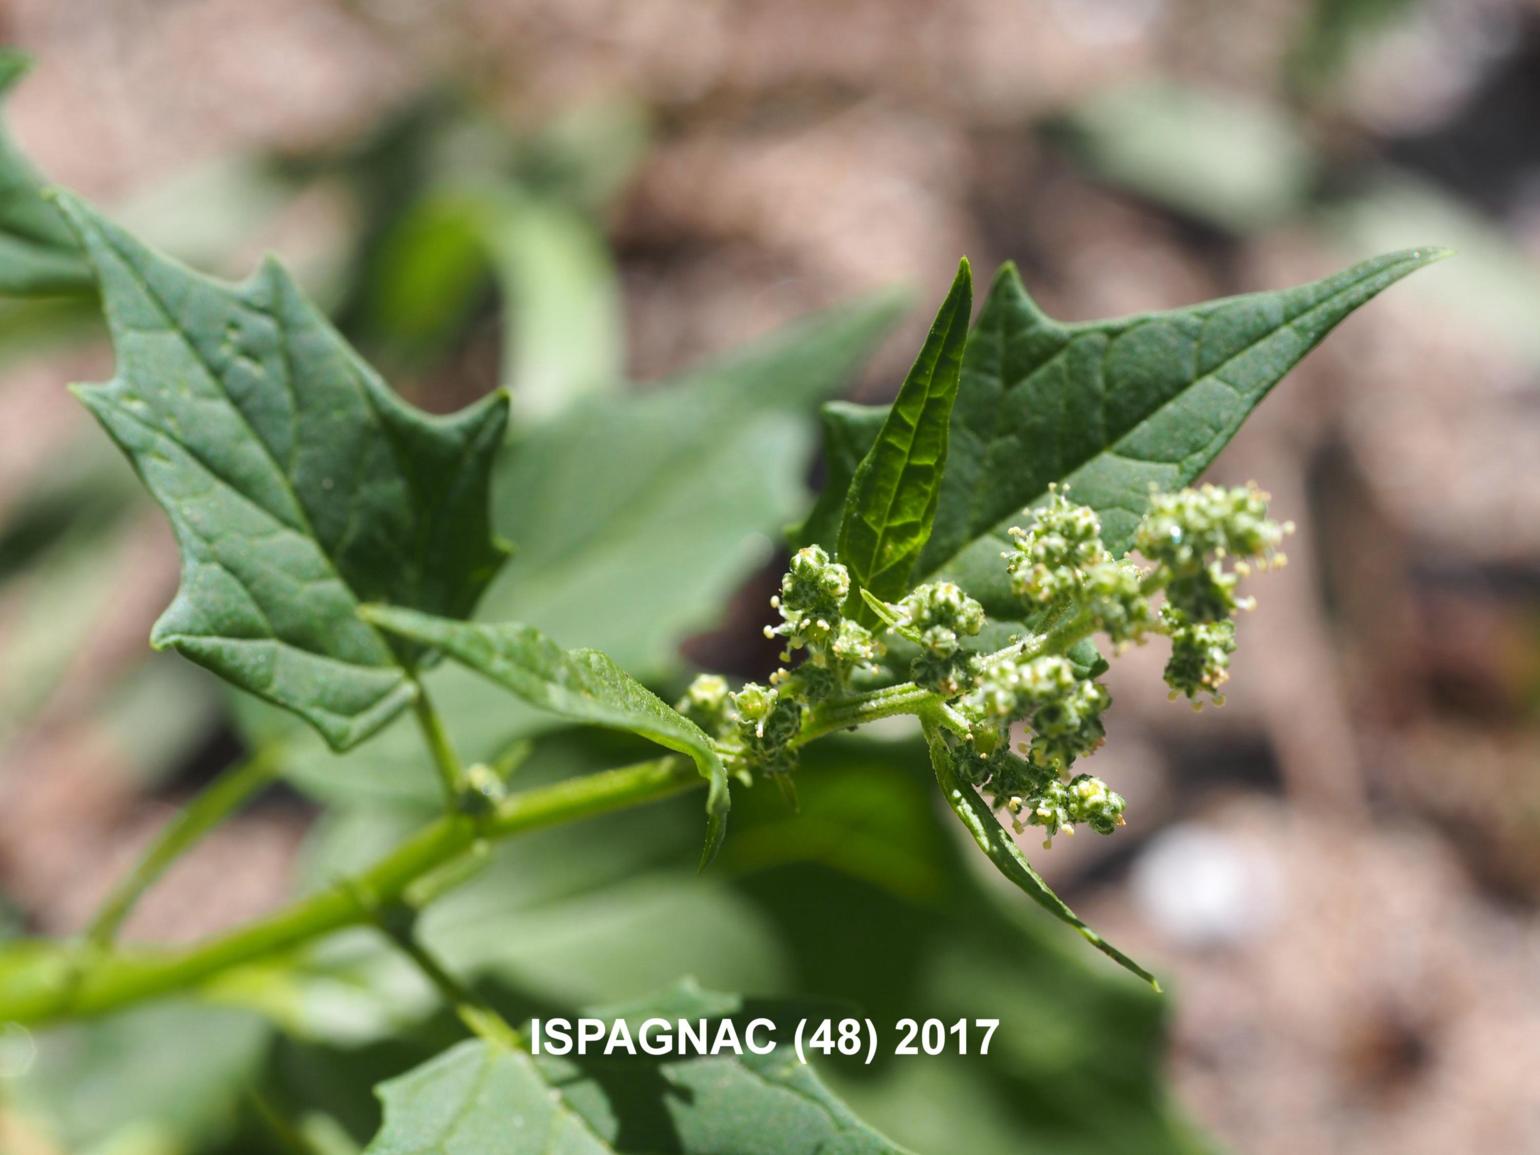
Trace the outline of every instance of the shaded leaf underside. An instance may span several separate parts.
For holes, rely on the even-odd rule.
[[[713,855],[720,844],[730,801],[725,769],[705,732],[630,676],[605,654],[593,649],[565,650],[534,627],[513,623],[484,624],[452,621],[402,609],[374,606],[363,609],[365,619],[415,644],[439,649],[459,663],[504,686],[534,706],[573,721],[631,732],[692,758],[710,786],[707,805],[710,821],[705,857]]]

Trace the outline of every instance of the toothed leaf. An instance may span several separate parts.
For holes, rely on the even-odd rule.
[[[182,585],[151,633],[154,646],[177,650],[238,686],[305,717],[334,749],[346,749],[371,734],[410,702],[420,651],[391,641],[356,615],[360,603],[381,600],[455,617],[468,614],[505,555],[489,529],[488,476],[507,419],[506,397],[495,395],[451,417],[431,417],[404,403],[357,357],[275,262],[237,286],[209,280],[152,251],[71,196],[58,200],[99,280],[118,363],[114,380],[76,391],[124,452],[171,520],[182,555]]]

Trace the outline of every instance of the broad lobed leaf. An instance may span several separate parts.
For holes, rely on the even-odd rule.
[[[209,280],[152,251],[71,196],[58,201],[79,237],[98,280],[119,366],[111,383],[78,388],[80,397],[126,454],[171,521],[182,553],[182,586],[152,632],[153,645],[174,648],[235,684],[304,717],[334,749],[345,749],[371,734],[412,700],[416,648],[392,643],[355,613],[365,601],[387,601],[453,616],[468,615],[505,555],[489,530],[489,476],[507,418],[507,398],[495,395],[451,417],[432,417],[405,404],[358,358],[274,261],[239,286]]]
[[[858,1120],[784,1042],[772,1054],[666,1059],[625,1056],[570,1061],[530,1055],[478,1040],[462,1043],[415,1070],[377,1088],[384,1107],[384,1124],[365,1155],[643,1155],[901,1155],[903,1150]],[[656,999],[592,1012],[598,1017],[639,1023],[648,1017],[722,1020],[744,1012],[741,998],[703,991],[688,982]]]
[[[520,431],[501,453],[494,480],[494,527],[517,547],[477,607],[479,619],[531,621],[549,634],[594,645],[645,682],[677,676],[684,664],[678,649],[683,638],[716,625],[732,592],[775,551],[775,537],[805,502],[804,474],[812,446],[807,415],[820,400],[841,389],[893,323],[899,303],[890,295],[835,309],[797,323],[746,349],[673,380],[608,398],[584,397],[556,418]],[[423,760],[421,738],[403,718],[363,749],[337,758],[309,743],[291,750],[291,778],[328,799],[371,797],[437,803],[437,787]],[[459,749],[470,759],[493,761],[511,741],[560,723],[547,714],[521,705],[479,676],[450,663],[429,671],[425,680]],[[272,729],[271,711],[247,710],[243,724],[264,735]]]
[[[824,410],[831,488],[850,478],[847,497],[827,490],[801,533],[813,537],[827,533],[836,508],[843,504],[839,558],[863,577],[870,574],[874,535],[853,539],[848,532],[889,508],[925,508],[927,541],[917,567],[920,580],[949,577],[982,602],[999,628],[1021,617],[999,556],[1011,544],[1006,530],[1055,483],[1070,485],[1076,500],[1097,509],[1109,549],[1125,553],[1152,488],[1176,489],[1198,477],[1264,395],[1346,315],[1400,278],[1445,254],[1438,250],[1413,250],[1369,260],[1333,277],[1294,289],[1222,300],[1170,312],[1078,325],[1060,324],[1037,309],[1012,266],[1002,268],[968,341],[949,430],[940,436],[945,469],[938,486],[927,473],[904,480],[890,436],[914,428],[917,391],[909,380],[879,430],[872,410],[836,406]],[[979,846],[1006,878],[1116,961],[1153,984],[1153,976],[1091,930],[1049,889],[976,791],[959,777],[943,736],[928,733],[936,777],[949,804]],[[891,489],[873,503],[870,475],[886,459]],[[908,589],[908,563],[893,591],[878,596],[895,599]],[[862,443],[871,446],[851,478],[849,458]],[[1080,661],[1096,660],[1094,648],[1084,646]]]
[[[534,627],[515,623],[490,624],[458,622],[398,608],[367,605],[359,611],[366,621],[415,644],[438,649],[462,665],[497,682],[536,707],[576,722],[597,725],[634,733],[692,758],[710,785],[707,804],[709,823],[705,860],[714,855],[723,837],[730,799],[725,768],[705,732],[626,673],[610,657],[594,649],[565,650]]]
[[[839,531],[838,557],[850,572],[851,589],[846,612],[871,624],[872,612],[861,598],[862,590],[883,600],[895,600],[907,592],[913,568],[931,534],[947,459],[948,431],[971,317],[972,291],[970,264],[964,259],[922,348],[873,443],[853,473]]]
[[[951,424],[948,458],[934,528],[916,569],[919,580],[947,577],[959,582],[996,617],[1018,617],[998,555],[1010,543],[1004,531],[1055,482],[1071,485],[1075,499],[1098,510],[1110,549],[1126,551],[1152,485],[1171,490],[1191,482],[1209,465],[1260,399],[1345,317],[1399,279],[1445,255],[1443,250],[1420,248],[1374,258],[1328,278],[1292,289],[1227,298],[1177,310],[1082,324],[1065,324],[1047,317],[1029,297],[1012,265],[999,272],[969,338]],[[870,443],[871,416],[857,409],[829,409],[825,420],[838,427],[834,455],[848,456],[850,444]]]

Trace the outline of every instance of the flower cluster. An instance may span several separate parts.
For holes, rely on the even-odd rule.
[[[890,629],[919,647],[920,652],[911,665],[911,677],[918,684],[948,697],[958,694],[970,672],[971,656],[964,649],[965,639],[975,637],[984,625],[985,615],[982,605],[948,580],[919,586],[892,608]]]
[[[1014,548],[1004,555],[1013,591],[1028,611],[1048,612],[1069,607],[1084,615],[1092,628],[1104,633],[1117,645],[1140,641],[1155,622],[1143,571],[1129,562],[1113,558],[1102,542],[1100,519],[1092,509],[1072,503],[1063,488],[1053,486],[1046,505],[1034,511],[1030,526],[1010,528]]]
[[[1011,816],[1017,829],[1040,826],[1049,840],[1082,824],[1106,835],[1124,823],[1125,800],[1097,777],[1074,771],[1075,763],[1101,746],[1110,694],[1099,678],[1107,665],[1092,643],[1098,634],[1116,650],[1161,632],[1172,644],[1164,676],[1174,695],[1218,697],[1235,644],[1234,613],[1251,605],[1237,594],[1238,581],[1255,569],[1282,564],[1279,544],[1292,527],[1269,520],[1265,495],[1251,485],[1229,489],[1209,485],[1172,494],[1153,493],[1132,541],[1145,564],[1111,556],[1098,515],[1055,487],[1024,527],[1011,529],[1012,547],[1003,557],[1025,630],[994,652],[980,652],[976,642],[987,624],[984,606],[952,581],[923,583],[893,605],[863,595],[908,658],[912,689],[949,719],[947,740],[961,775]],[[715,675],[697,679],[678,706],[712,735],[737,771],[773,774],[785,784],[810,713],[827,703],[835,711],[851,702],[849,683],[857,668],[880,673],[888,650],[875,633],[844,613],[852,598],[850,574],[821,548],[812,545],[795,554],[772,603],[782,619],[765,634],[785,640],[782,663],[767,685],[749,683],[734,693]]]
[[[1284,537],[1293,531],[1292,523],[1277,524],[1268,517],[1267,496],[1254,485],[1229,488],[1208,485],[1171,494],[1152,493],[1148,511],[1135,534],[1135,547],[1154,564],[1167,598],[1161,612],[1161,629],[1171,638],[1172,652],[1164,674],[1173,694],[1195,700],[1203,693],[1222,703],[1218,690],[1228,680],[1229,655],[1235,650],[1234,612],[1252,608],[1253,600],[1236,596],[1238,581],[1254,570],[1282,566],[1286,560],[1279,550]]]
[[[768,686],[750,682],[734,693],[717,675],[701,675],[692,684],[676,707],[717,739],[736,769],[784,776],[796,766],[792,741],[799,733],[807,709],[844,691],[851,675],[858,668],[869,667],[883,655],[882,645],[870,630],[843,613],[850,590],[849,572],[818,546],[808,546],[795,554],[770,605],[780,613],[781,624],[764,628],[767,637],[786,639],[781,661],[789,664],[799,651],[806,651],[800,663],[777,670]]]
[[[847,568],[831,560],[821,547],[814,545],[798,550],[782,580],[780,593],[770,601],[783,620],[779,626],[766,626],[766,637],[787,639],[781,662],[790,662],[797,651],[807,649],[806,659],[792,671],[778,671],[776,683],[798,678],[803,696],[811,705],[843,689],[852,670],[873,664],[883,653],[879,642],[867,627],[844,616],[844,605],[851,589]]]

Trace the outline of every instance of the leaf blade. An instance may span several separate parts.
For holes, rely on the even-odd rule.
[[[978,793],[957,774],[955,762],[939,728],[926,724],[926,738],[938,784],[945,799],[981,850],[1004,876],[1046,910],[1072,927],[1093,946],[1123,967],[1147,982],[1158,992],[1161,988],[1154,975],[1099,935],[1082,920],[1048,887]]]
[[[274,261],[237,287],[201,277],[144,246],[74,198],[60,193],[58,202],[97,274],[119,366],[112,381],[74,390],[123,451],[172,522],[183,560],[178,593],[152,629],[152,645],[176,650],[242,688],[292,711],[313,725],[333,749],[346,749],[370,735],[412,701],[419,653],[391,643],[355,615],[362,601],[386,598],[456,616],[469,613],[507,551],[491,537],[488,490],[492,459],[507,420],[507,398],[496,394],[449,418],[433,418],[406,405],[352,352]]]
[[[657,1059],[628,1055],[571,1060],[525,1054],[480,1041],[463,1042],[414,1070],[376,1088],[384,1107],[384,1124],[365,1155],[441,1155],[470,1149],[490,1155],[534,1155],[545,1152],[573,1155],[609,1155],[622,1151],[671,1151],[681,1155],[807,1155],[835,1151],[845,1155],[905,1155],[902,1149],[862,1122],[795,1055],[785,1031],[778,1031],[773,1053]],[[644,1019],[721,1021],[749,1015],[747,1000],[684,985],[629,1006],[585,1012],[609,1021],[627,1021],[633,1035]]]
[[[970,337],[952,417],[948,458],[935,526],[916,567],[922,580],[956,579],[997,618],[1020,616],[998,557],[1021,510],[1043,498],[1051,482],[1069,483],[1077,500],[1099,511],[1109,548],[1123,553],[1142,514],[1150,483],[1176,488],[1197,478],[1265,395],[1342,320],[1393,283],[1448,254],[1444,250],[1425,248],[1385,254],[1323,279],[1286,290],[1219,299],[1182,309],[1076,324],[1058,323],[1036,307],[1012,265],[999,270]],[[846,436],[859,437],[868,421],[847,421]],[[1220,375],[1241,377],[1240,388],[1221,383]]]
[[[708,784],[708,835],[703,864],[713,857],[721,842],[730,801],[726,770],[705,732],[635,680],[606,655],[594,649],[565,650],[534,627],[515,623],[492,624],[457,622],[409,610],[380,606],[363,606],[359,612],[365,620],[393,634],[423,646],[436,648],[461,664],[503,686],[535,706],[568,719],[630,732],[691,758]]]
[[[971,269],[964,258],[926,340],[872,446],[855,470],[840,526],[838,558],[850,571],[852,585],[847,612],[866,621],[871,613],[858,594],[863,589],[887,601],[906,594],[910,574],[931,533],[935,521],[947,457],[948,435],[971,316]]]
[[[551,420],[516,433],[499,459],[494,479],[495,530],[519,545],[478,605],[477,620],[532,622],[557,638],[582,638],[647,683],[676,677],[684,666],[678,647],[685,637],[715,628],[730,594],[774,553],[776,534],[805,506],[805,462],[811,450],[807,413],[844,385],[895,321],[900,301],[889,295],[814,314],[729,357],[697,368],[677,380],[603,399],[585,396]],[[290,742],[289,780],[327,801],[361,798],[437,805],[438,784],[423,764],[420,735],[402,718],[357,753],[337,758],[312,743]],[[499,687],[451,663],[429,671],[424,680],[458,749],[470,760],[494,761],[507,743],[552,728],[552,717],[511,703]],[[254,742],[275,736],[273,714],[250,702],[243,725]]]

